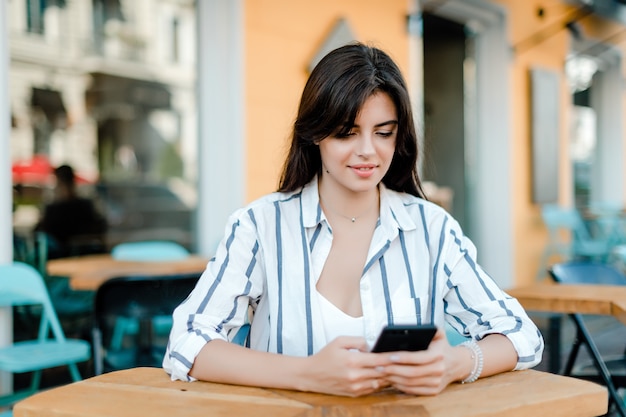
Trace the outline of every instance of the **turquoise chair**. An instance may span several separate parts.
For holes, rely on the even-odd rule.
[[[555,255],[560,256],[560,261],[579,259],[593,260],[603,262],[607,260],[615,243],[613,236],[607,236],[601,233],[596,236],[592,236],[579,211],[572,207],[564,207],[553,204],[546,204],[541,207],[541,215],[549,234],[549,240],[543,254],[538,272],[537,278],[541,279],[546,275],[549,265],[550,258]]]
[[[195,286],[201,274],[199,273],[120,277],[107,280],[97,289],[94,305],[94,326],[92,331],[93,341],[95,374],[139,366],[160,366],[166,350],[167,338],[172,322],[171,317],[175,308],[188,297]],[[127,340],[111,343],[121,324],[133,323],[133,337]],[[169,317],[169,325],[160,332],[155,329],[155,317]]]
[[[562,374],[568,376],[573,376],[603,384],[607,387],[609,394],[609,404],[613,403],[619,415],[626,416],[626,404],[619,395],[618,389],[626,387],[626,350],[621,355],[609,357],[602,354],[593,340],[593,332],[585,323],[585,316],[576,312],[569,315],[575,326],[576,334]],[[555,264],[548,271],[555,282],[562,285],[576,284],[626,286],[626,276],[619,270],[608,264],[584,261],[573,261]],[[576,367],[579,352],[582,345],[586,348],[591,360]]]
[[[15,342],[7,346],[0,347],[0,371],[11,373],[33,372],[30,387],[13,393],[0,396],[0,406],[10,405],[34,393],[39,390],[42,371],[46,369],[61,366],[68,366],[73,381],[81,381],[81,376],[78,370],[77,364],[89,360],[91,356],[91,347],[87,341],[81,340],[66,339],[48,293],[42,276],[36,269],[29,265],[19,262],[14,262],[10,264],[0,265],[0,306],[40,306],[41,314],[38,335],[34,339]]]
[[[114,259],[132,261],[169,261],[183,259],[187,258],[190,254],[188,250],[178,243],[169,241],[139,241],[135,242],[125,242],[117,245],[112,248],[111,254]]]
[[[461,334],[449,324],[447,323],[446,322],[445,328],[446,334],[448,341],[451,346],[455,346],[460,344],[466,341],[473,340],[471,339],[472,338],[466,337]]]
[[[128,261],[156,262],[163,261],[181,260],[187,258],[190,254],[186,248],[176,242],[156,240],[149,240],[147,241],[126,242],[118,244],[112,248],[111,255],[114,259]],[[139,323],[135,320],[131,318],[119,317],[116,324],[113,336],[111,340],[110,348],[114,350],[119,350],[122,346],[125,335],[136,335],[139,330]],[[171,328],[172,322],[171,316],[155,316],[153,319],[153,329],[158,335],[168,333]]]

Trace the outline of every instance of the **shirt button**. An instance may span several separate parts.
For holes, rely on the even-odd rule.
[[[362,289],[366,291],[367,291],[371,288],[370,287],[368,283],[363,283],[361,286]]]

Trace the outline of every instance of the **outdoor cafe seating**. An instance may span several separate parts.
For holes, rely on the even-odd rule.
[[[40,389],[43,370],[62,366],[66,366],[69,370],[72,381],[78,381],[82,379],[77,365],[89,360],[91,356],[91,346],[87,341],[66,338],[49,295],[42,276],[34,267],[20,262],[0,266],[0,307],[27,310],[31,317],[35,318],[39,324],[38,329],[33,335],[22,340],[17,340],[7,346],[0,347],[0,370],[14,374],[30,374],[31,382],[28,387],[0,397],[0,406],[7,406],[36,392]]]
[[[626,415],[626,400],[621,399],[617,390],[621,388],[626,388],[626,341],[623,341],[625,351],[616,357],[609,358],[603,356],[595,342],[592,333],[586,324],[585,316],[579,313],[568,314],[575,326],[576,335],[564,368],[562,374],[568,376],[575,376],[606,385],[609,391],[609,398],[622,415]],[[626,286],[626,276],[621,271],[610,265],[603,263],[584,261],[573,261],[553,265],[548,271],[555,282],[566,285],[571,284],[610,285]],[[580,363],[576,367],[580,349],[583,345],[591,358],[590,363]]]
[[[576,260],[592,260],[602,262],[611,262],[620,261],[621,254],[625,249],[620,249],[626,242],[626,218],[621,208],[614,205],[603,205],[596,203],[583,210],[575,207],[568,207],[555,204],[544,204],[541,208],[541,218],[548,232],[548,241],[542,254],[537,274],[537,280],[544,278],[549,267],[556,256],[559,261]],[[626,266],[626,258],[622,266]]]
[[[140,366],[153,366],[160,367],[165,350],[171,324],[171,315],[176,306],[184,300],[195,286],[201,272],[195,273],[121,277],[109,279],[97,289],[94,304],[94,325],[93,329],[94,367],[96,375],[106,372]]]

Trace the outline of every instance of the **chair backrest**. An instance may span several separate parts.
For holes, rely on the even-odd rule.
[[[114,278],[106,281],[96,291],[94,303],[94,312],[96,323],[102,333],[104,343],[108,343],[114,327],[116,317],[124,317],[138,319],[148,319],[158,316],[171,315],[176,307],[185,300],[197,283],[201,273],[155,276],[134,276]]]
[[[575,236],[581,239],[590,239],[589,233],[579,212],[574,208],[567,208],[552,204],[547,204],[542,206],[541,212],[543,221],[551,234],[556,233],[560,230],[568,230]]]
[[[32,235],[23,237],[15,236],[13,244],[14,253],[13,260],[31,265],[41,274],[45,277],[46,273],[46,266],[48,259],[48,248],[49,240],[46,233],[39,231],[35,231]]]
[[[114,259],[134,261],[169,261],[183,259],[187,258],[190,254],[186,248],[176,242],[166,241],[139,241],[135,242],[125,242],[117,245],[112,249],[111,254]]]
[[[66,341],[65,336],[53,306],[43,278],[39,272],[33,267],[27,264],[20,262],[14,262],[10,264],[0,265],[0,305],[9,306],[38,305],[42,305],[42,314],[38,337],[40,341],[49,338],[49,331],[52,330],[52,336],[58,341]]]
[[[622,272],[611,265],[597,262],[576,261],[562,263],[556,264],[549,268],[549,272],[553,280],[559,283],[566,284],[589,284],[612,285],[626,285],[626,276]]]

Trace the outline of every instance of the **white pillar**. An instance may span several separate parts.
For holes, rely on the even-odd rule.
[[[624,79],[621,73],[622,63],[622,57],[616,54],[612,60],[606,62],[606,68],[594,76],[591,92],[592,96],[592,106],[596,111],[598,117],[596,148],[593,158],[591,173],[591,202],[615,203],[622,208],[626,202],[625,190],[624,147],[623,94],[615,93],[623,90]]]
[[[245,168],[244,162],[245,142],[244,85],[244,49],[243,0],[205,0],[196,2],[197,28],[198,138],[198,153],[199,181],[198,188],[197,245],[199,253],[206,256],[212,256],[219,241],[223,237],[225,223],[230,213],[241,206],[244,202]]]
[[[510,112],[511,104],[509,71],[511,56],[506,34],[506,16],[497,5],[486,9],[492,11],[494,17],[476,37],[475,43],[477,75],[477,130],[474,173],[475,182],[471,191],[473,195],[471,236],[479,251],[480,262],[501,287],[508,288],[514,284],[514,252],[512,179],[511,162],[514,156],[512,153]]]
[[[424,134],[424,73],[423,50],[423,25],[422,21],[420,0],[409,0],[407,29],[409,36],[409,71],[406,77],[411,97],[415,125],[417,130],[418,148],[419,149],[417,167],[421,179],[422,177],[423,164]]]
[[[0,0],[0,264],[12,262],[13,255],[12,204],[12,187],[10,147],[10,126],[9,85],[9,58],[8,35],[9,35],[7,2]],[[13,335],[12,322],[12,309],[0,307],[0,346],[11,344]],[[12,391],[12,374],[0,373],[0,392],[4,393]]]

